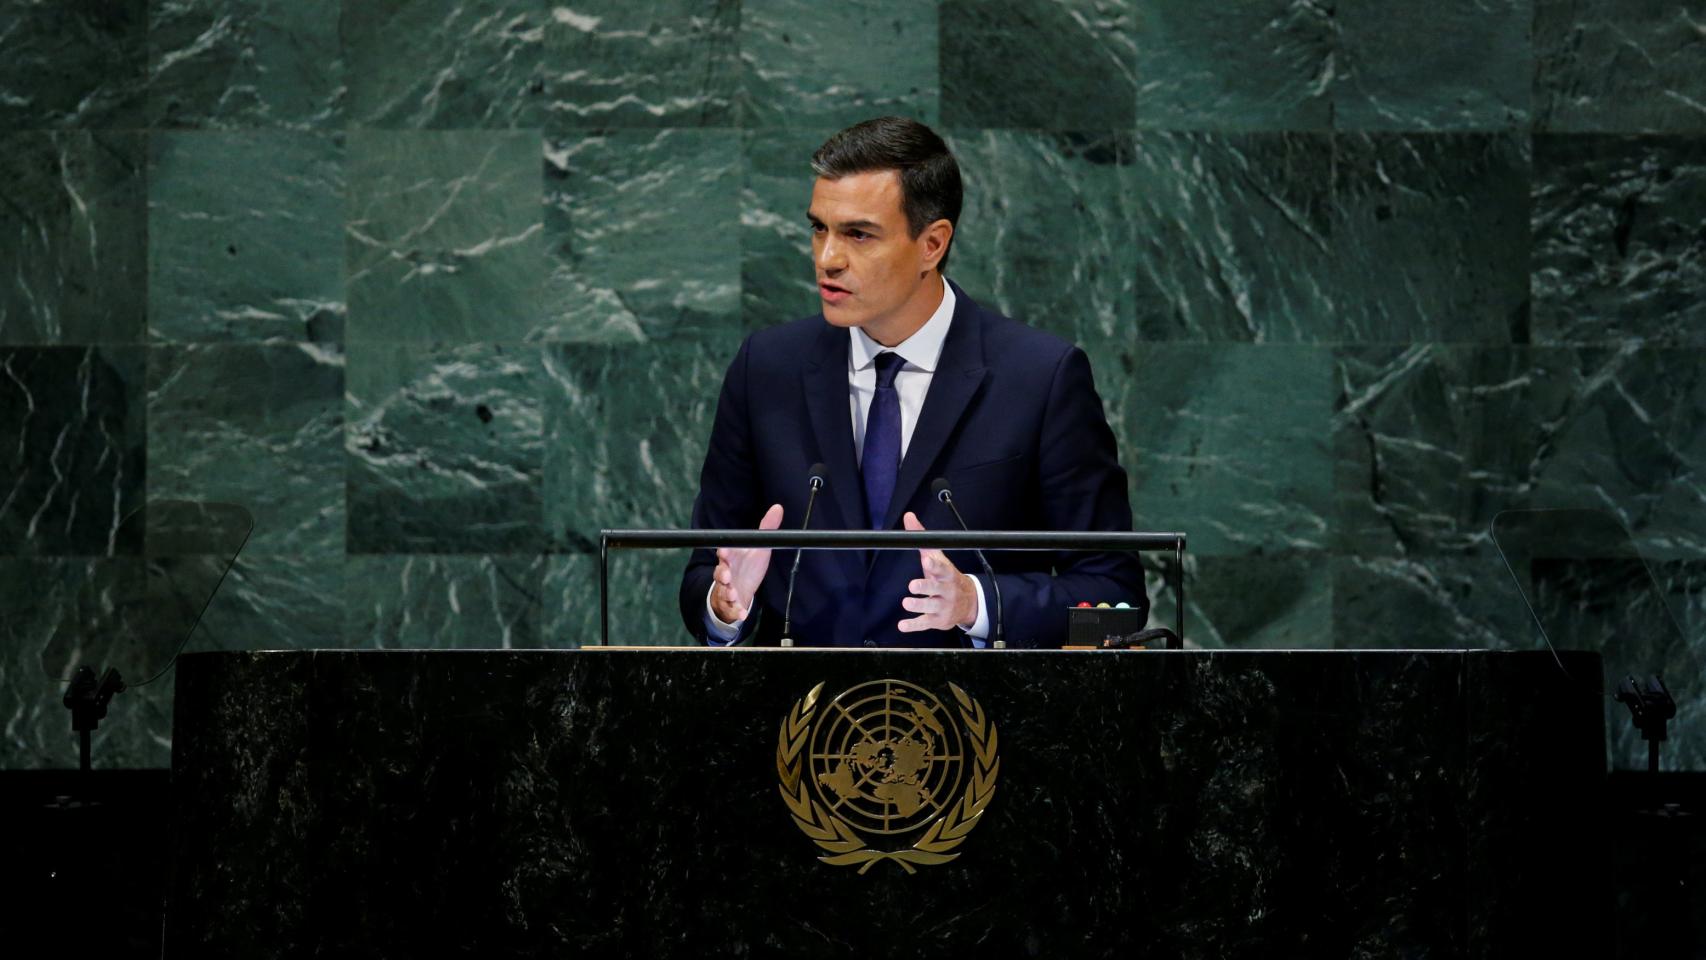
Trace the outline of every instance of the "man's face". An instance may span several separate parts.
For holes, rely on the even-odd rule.
[[[911,335],[929,316],[938,301],[939,285],[927,281],[952,229],[942,220],[912,238],[902,206],[902,189],[898,171],[886,170],[849,175],[835,180],[819,178],[815,183],[808,215],[812,228],[814,264],[825,318],[838,327],[861,327],[876,341],[892,346]]]

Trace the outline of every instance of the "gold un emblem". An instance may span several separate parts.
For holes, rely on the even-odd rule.
[[[879,861],[890,860],[912,874],[916,866],[949,863],[992,799],[999,771],[996,730],[979,703],[954,684],[949,685],[959,709],[953,711],[931,692],[906,681],[884,679],[853,686],[820,707],[821,682],[795,704],[781,725],[776,758],[780,791],[797,826],[826,853],[819,859],[836,867],[858,865],[861,875]]]

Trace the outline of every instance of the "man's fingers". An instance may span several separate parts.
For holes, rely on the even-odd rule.
[[[944,580],[951,579],[959,573],[956,566],[939,550],[921,550],[921,566],[926,576],[936,580]]]
[[[903,514],[903,528],[910,531],[922,531],[926,529],[918,518],[914,512],[909,511]]]
[[[771,505],[762,518],[759,525],[759,530],[776,530],[781,526],[784,511],[782,505],[778,503]]]

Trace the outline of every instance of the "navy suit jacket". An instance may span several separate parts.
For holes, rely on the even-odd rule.
[[[1065,341],[982,308],[956,287],[957,304],[939,361],[913,431],[882,529],[900,529],[902,513],[913,510],[928,529],[959,529],[951,512],[932,495],[932,479],[945,476],[968,525],[975,530],[1123,531],[1132,529],[1125,478],[1084,351]],[[692,518],[694,528],[751,529],[772,502],[784,504],[784,529],[797,529],[804,515],[810,465],[827,464],[828,478],[811,515],[811,529],[870,529],[853,439],[848,383],[849,330],[829,325],[820,314],[754,333],[746,339],[725,376]],[[900,607],[911,580],[922,576],[917,549],[886,551],[804,551],[793,606],[791,631],[798,645],[943,647],[969,645],[960,630],[901,633],[896,624],[915,615]],[[1080,601],[1127,602],[1147,609],[1142,568],[1135,553],[985,551],[999,578],[1008,646],[1059,646],[1066,636],[1067,608]],[[741,638],[772,645],[779,639],[792,550],[775,551]],[[703,639],[706,598],[716,560],[713,551],[695,551],[682,578],[681,612],[688,631]],[[949,557],[961,571],[982,580],[993,640],[995,594],[973,553],[950,550]]]

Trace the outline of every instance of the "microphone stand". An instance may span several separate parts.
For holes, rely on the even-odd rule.
[[[1005,649],[1002,606],[1000,585],[992,566],[981,549],[974,547],[972,549],[989,579],[995,595],[995,625],[993,649]],[[945,478],[939,478],[933,482],[932,487],[940,501],[948,507],[963,529],[969,532],[969,527],[955,505],[950,488]]]
[[[791,634],[791,607],[799,567],[803,549],[796,548],[790,571],[784,610],[784,621],[779,646],[789,648],[795,646]],[[825,483],[826,466],[822,464],[814,464],[809,471],[809,495],[801,529],[809,529],[809,522],[815,499]]]

